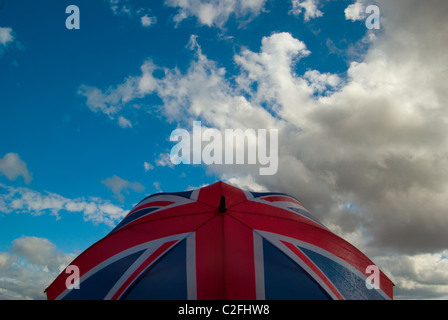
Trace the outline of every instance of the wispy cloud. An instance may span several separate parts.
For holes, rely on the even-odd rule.
[[[5,46],[13,42],[14,41],[14,37],[12,28],[8,27],[0,27],[0,45]]]
[[[110,189],[119,200],[123,202],[124,200],[125,194],[128,194],[130,190],[131,191],[137,192],[141,192],[145,189],[143,185],[139,182],[131,182],[123,179],[115,175],[111,177],[101,181],[106,187]]]
[[[47,192],[43,193],[32,190],[28,188],[17,188],[0,184],[0,212],[5,213],[24,213],[36,216],[46,214],[50,214],[60,218],[64,212],[77,212],[82,214],[85,221],[89,221],[95,224],[103,223],[112,227],[126,215],[128,211],[116,206],[110,202],[97,197],[70,199],[54,193]]]
[[[164,153],[161,153],[155,161],[155,165],[161,167],[168,167],[173,168],[174,166],[170,158],[170,156],[168,152]]]
[[[16,38],[13,29],[9,27],[0,27],[0,58],[7,49],[9,47],[14,44],[18,44],[19,49],[21,46],[16,40]]]
[[[157,18],[154,16],[150,16],[147,14],[146,14],[140,18],[141,24],[142,26],[147,28],[157,23]]]
[[[198,0],[187,1],[177,0],[166,0],[165,4],[172,7],[178,8],[178,13],[175,15],[174,20],[177,24],[190,17],[195,17],[200,24],[210,27],[217,27],[221,28],[226,24],[230,17],[234,17],[239,20],[259,15],[263,10],[266,0],[253,0],[249,1],[243,0],[230,0],[224,1],[214,0],[210,1]]]
[[[147,172],[154,169],[154,166],[151,164],[147,162],[144,162],[143,166],[145,171],[146,172]]]
[[[142,27],[147,28],[156,24],[157,22],[157,17],[151,15],[151,9],[146,7],[138,6],[137,8],[133,2],[129,0],[108,0],[110,7],[112,11],[115,15],[122,15],[127,16],[130,18],[135,18],[139,19]]]
[[[160,193],[164,191],[161,189],[161,187],[160,182],[156,181],[152,183],[154,184],[153,185],[156,191],[156,192]]]
[[[123,128],[132,128],[132,124],[129,120],[122,116],[119,116],[118,121],[119,126]]]

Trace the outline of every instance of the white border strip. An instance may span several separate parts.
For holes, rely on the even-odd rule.
[[[264,271],[264,266],[263,243],[263,239],[254,229],[253,233],[254,255],[255,276],[256,292],[256,300],[265,300],[265,285],[264,278],[265,280]]]
[[[187,285],[187,300],[197,300],[197,293],[196,270],[196,243],[195,232],[194,232],[186,238],[186,263]]]

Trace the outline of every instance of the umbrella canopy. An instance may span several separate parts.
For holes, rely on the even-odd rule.
[[[175,193],[159,193],[145,198],[105,237],[80,254],[55,280],[46,290],[48,299],[163,299],[167,300],[188,299],[205,299],[209,300],[240,299],[250,300],[264,299],[393,299],[393,283],[379,270],[377,287],[373,288],[365,284],[370,275],[367,271],[374,264],[363,253],[318,222],[298,200],[285,194],[248,192],[219,181],[212,185],[191,191]],[[74,280],[72,270],[79,270],[79,277]]]

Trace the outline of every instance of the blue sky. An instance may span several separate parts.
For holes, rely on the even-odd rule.
[[[392,4],[382,1],[291,0],[215,1],[52,0],[38,1],[2,1],[0,12],[0,274],[0,299],[43,299],[42,291],[62,265],[106,234],[134,204],[149,194],[164,191],[180,191],[223,180],[248,189],[287,192],[297,197],[326,224],[367,252],[393,278],[401,298],[448,298],[448,287],[434,284],[448,280],[446,260],[446,209],[447,177],[439,172],[447,163],[445,138],[447,133],[446,84],[445,22],[436,9],[447,5],[442,1],[430,1],[426,9],[414,1]],[[191,130],[194,119],[214,128],[278,128],[280,132],[279,149],[279,170],[274,176],[259,176],[257,168],[242,166],[173,165],[168,157],[174,144],[169,139],[171,132],[179,127]],[[365,8],[372,3],[381,9],[381,29],[367,30]],[[77,5],[80,11],[80,29],[67,29],[65,23],[69,15],[65,11],[68,5]],[[410,238],[409,233],[422,226],[423,214],[415,209],[421,201],[428,203],[428,222]],[[406,16],[416,17],[412,26]],[[422,54],[430,46],[433,53]]]

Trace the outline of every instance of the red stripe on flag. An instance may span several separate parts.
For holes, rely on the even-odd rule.
[[[253,231],[249,228],[233,218],[228,210],[226,213],[219,213],[211,220],[205,224],[196,231],[196,266],[197,300],[227,300],[256,299],[255,265],[254,261],[253,242]]]
[[[224,294],[224,290],[223,255],[222,253],[223,249],[223,216],[218,214],[209,221],[196,230],[196,246],[195,250],[196,256],[196,274],[197,296],[197,300],[221,300],[225,299]]]
[[[256,300],[256,295],[255,264],[254,255],[253,230],[249,228],[231,216],[230,212],[224,215],[224,275],[226,280],[225,285],[226,299],[233,300]]]

